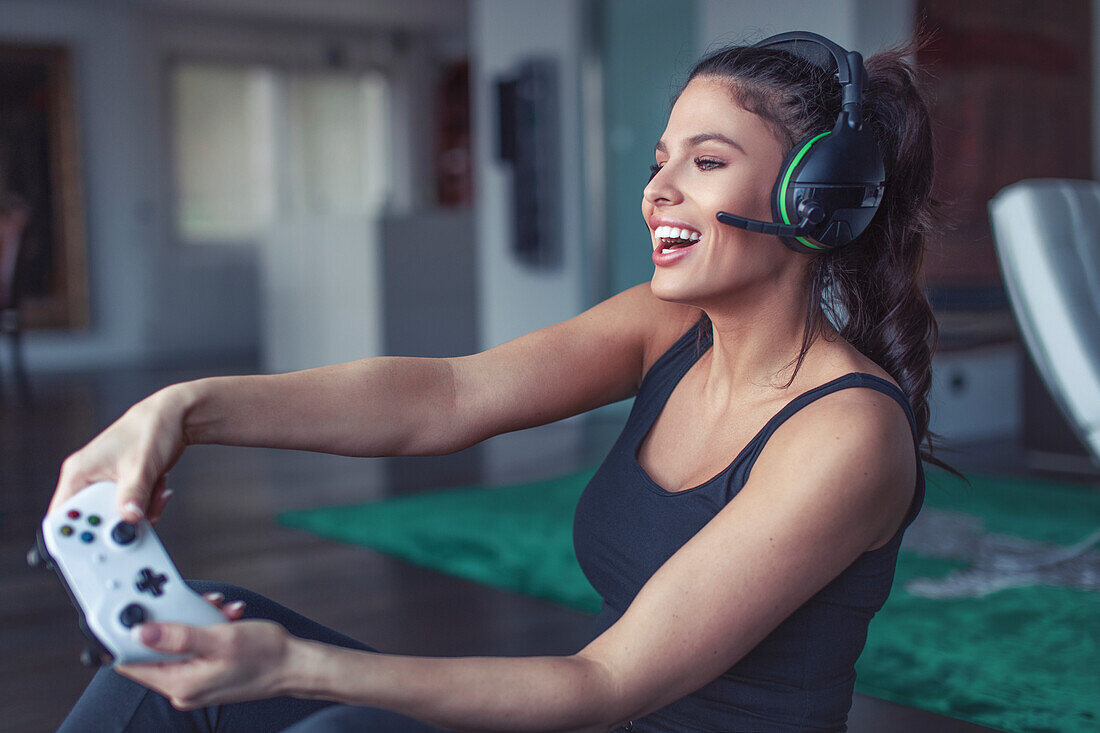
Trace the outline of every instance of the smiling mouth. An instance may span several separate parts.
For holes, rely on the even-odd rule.
[[[660,244],[661,252],[666,252],[671,250],[690,246],[699,241],[701,237],[701,233],[687,228],[683,228],[667,226],[659,226],[653,231]]]

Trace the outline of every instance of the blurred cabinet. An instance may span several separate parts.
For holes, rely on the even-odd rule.
[[[1017,436],[1021,428],[1021,386],[1020,365],[1023,358],[1021,346],[1015,342],[1004,342],[936,352],[933,358],[933,381],[929,396],[930,415],[930,429],[944,437],[947,443],[983,441]]]
[[[1031,468],[1049,471],[1100,475],[1100,469],[1093,462],[1090,454],[1051,395],[1030,358],[1024,358],[1023,363],[1023,418],[1022,443],[1024,451],[1024,463]]]
[[[477,347],[476,253],[473,232],[472,209],[446,209],[442,210],[420,210],[408,215],[382,217],[379,227],[379,251],[381,262],[382,354],[397,356],[444,357],[472,354]]]

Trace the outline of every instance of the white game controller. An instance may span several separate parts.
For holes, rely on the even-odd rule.
[[[131,628],[144,622],[161,621],[207,626],[228,621],[223,613],[184,583],[148,521],[131,524],[123,521],[116,508],[117,485],[109,480],[93,484],[75,495],[43,519],[36,550],[31,551],[30,561],[43,560],[56,571],[78,611],[80,627],[91,644],[81,658],[86,665],[96,665],[109,656],[115,664],[180,660],[187,657],[156,652],[131,637]]]

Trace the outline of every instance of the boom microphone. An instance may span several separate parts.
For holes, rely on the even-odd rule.
[[[775,235],[787,237],[802,236],[807,233],[808,220],[804,219],[795,225],[786,225],[741,217],[724,212],[719,212],[716,217],[722,223],[755,232],[770,235]]]
[[[759,233],[784,237],[807,236],[813,228],[824,219],[824,211],[816,202],[805,200],[800,203],[798,209],[802,219],[796,224],[782,224],[746,218],[720,211],[716,216],[717,220],[725,224]]]

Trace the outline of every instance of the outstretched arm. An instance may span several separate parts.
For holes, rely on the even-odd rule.
[[[647,345],[660,322],[674,322],[693,309],[657,301],[646,283],[619,294],[569,320],[520,337],[479,354],[450,358],[379,357],[287,374],[210,378],[169,386],[137,404],[63,464],[50,509],[97,480],[113,480],[119,484],[118,506],[123,515],[136,522],[143,510],[152,520],[164,508],[164,476],[189,444],[202,443],[301,449],[358,456],[434,455],[455,452],[497,434],[551,422],[631,396],[639,384]]]
[[[434,659],[357,652],[286,637],[279,627],[261,622],[244,622],[206,629],[166,628],[164,650],[196,650],[210,659],[158,668],[130,667],[122,671],[166,694],[181,707],[283,694],[386,708],[458,730],[609,730],[624,721],[644,716],[700,688],[737,662],[796,609],[867,550],[895,531],[910,502],[916,477],[915,452],[907,420],[895,401],[873,390],[853,389],[826,396],[799,412],[776,431],[755,464],[750,479],[735,498],[656,572],[618,622],[576,655],[563,657]],[[250,660],[266,658],[255,675]]]

